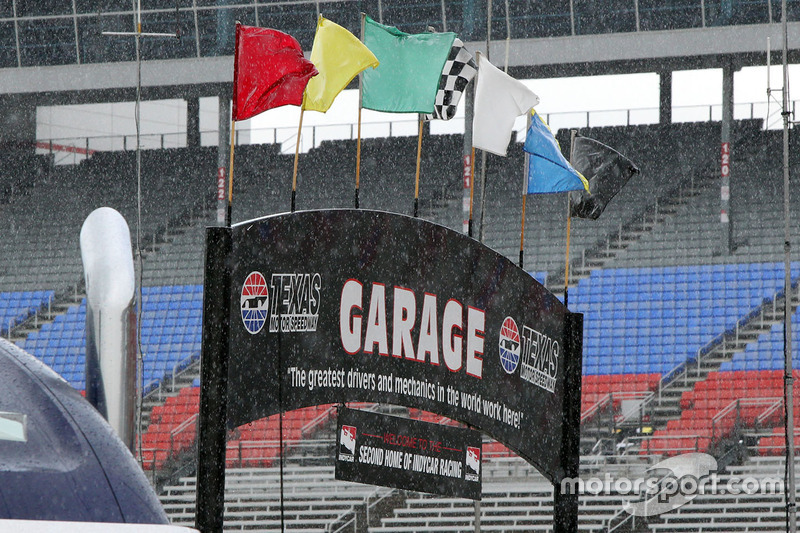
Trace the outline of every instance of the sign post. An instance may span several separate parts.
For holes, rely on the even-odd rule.
[[[565,339],[565,350],[568,355],[565,359],[564,377],[565,381],[565,393],[563,399],[563,430],[561,456],[565,479],[577,479],[579,475],[581,390],[582,365],[583,314],[570,313],[565,323],[567,333]],[[573,533],[578,531],[578,494],[565,491],[566,486],[578,487],[578,484],[554,484],[554,533]]]
[[[221,533],[223,528],[225,470],[227,398],[227,390],[230,324],[228,320],[228,307],[230,291],[230,273],[231,231],[230,227],[209,227],[206,231],[206,255],[204,289],[200,409],[198,417],[198,430],[197,493],[195,526],[201,533]]]

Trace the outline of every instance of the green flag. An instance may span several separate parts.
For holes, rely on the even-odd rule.
[[[362,108],[390,112],[432,113],[441,75],[456,35],[451,32],[439,33],[407,34],[394,27],[381,25],[367,16],[364,31],[364,43],[381,63],[376,69],[363,72],[363,91]]]

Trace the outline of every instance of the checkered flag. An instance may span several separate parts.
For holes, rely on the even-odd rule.
[[[460,39],[455,38],[450,54],[444,66],[435,100],[434,113],[424,115],[425,120],[431,120],[436,119],[449,120],[455,116],[457,105],[466,86],[476,74],[477,66],[472,56],[467,50]]]

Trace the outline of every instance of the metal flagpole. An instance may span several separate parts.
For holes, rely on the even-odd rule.
[[[141,118],[140,114],[141,100],[141,86],[142,72],[140,42],[141,37],[159,37],[180,38],[176,23],[176,33],[143,33],[141,18],[141,0],[136,0],[135,9],[135,32],[101,32],[105,36],[133,36],[135,40],[135,53],[137,68],[137,79],[134,116],[136,132],[136,162],[137,196],[136,264],[137,304],[137,346],[138,350],[137,365],[136,409],[137,431],[137,445],[140,465],[142,461],[142,415],[143,363],[144,352],[141,341],[141,333],[143,298],[142,292],[143,260],[141,247],[142,233],[142,194],[141,171]]]
[[[508,67],[510,50],[511,30],[509,8],[509,0],[505,0],[505,10],[506,30],[505,51],[504,72],[507,73],[508,71]]]
[[[141,164],[141,117],[140,113],[141,101],[141,56],[140,47],[141,25],[141,8],[140,3],[137,7],[137,13],[135,43],[135,51],[137,67],[137,80],[135,106],[136,152],[137,198],[136,269],[138,276],[137,283],[137,344],[138,350],[136,378],[137,380],[136,397],[137,442],[140,465],[143,460],[142,453],[143,442],[142,438],[142,419],[143,401],[142,397],[143,385],[143,361],[144,353],[141,342],[141,332],[143,300],[143,260],[141,247],[142,207]]]
[[[567,201],[566,237],[566,250],[564,282],[564,305],[568,307],[568,294],[570,262],[569,254],[570,250],[571,222],[570,195],[568,191],[566,195]]]
[[[571,193],[567,192],[566,196],[567,200],[566,242],[566,249],[564,291],[564,305],[568,307],[568,294],[570,263],[570,248],[571,226],[571,206],[570,197]],[[577,130],[570,130],[570,164],[574,165],[574,144],[577,134]]]
[[[466,232],[469,237],[473,237],[473,204],[474,182],[474,164],[475,150],[473,144],[472,130],[474,114],[474,92],[475,80],[467,85],[464,92],[465,112],[464,143],[464,162],[463,177],[465,186],[462,196],[462,210],[466,224]]]
[[[486,170],[487,158],[486,151],[482,149],[481,153],[482,157],[481,164],[481,207],[479,225],[479,241],[484,242],[484,219],[486,203]],[[486,50],[486,57],[488,61],[490,58],[491,28],[492,17],[491,15],[492,5],[492,0],[488,0],[487,5],[487,27]]]
[[[792,342],[792,302],[791,267],[790,210],[789,141],[789,115],[788,36],[786,0],[782,0],[782,25],[783,49],[782,56],[783,78],[782,101],[783,135],[784,218],[784,301],[784,381],[786,460],[786,500],[787,528],[790,533],[796,533],[796,497],[794,451],[793,379]]]
[[[519,266],[521,269],[524,268],[524,234],[525,226],[526,206],[527,192],[525,189],[522,194],[522,203],[521,226],[520,237],[519,260]],[[525,159],[529,159],[527,153]]]
[[[481,150],[482,155],[481,168],[481,207],[479,233],[479,241],[484,242],[484,222],[486,191],[486,150]],[[475,533],[480,533],[481,527],[481,504],[480,499],[476,499],[473,504],[474,517],[473,526]],[[487,0],[487,47],[486,52],[488,61],[490,56],[489,52],[491,37],[491,18],[492,0]],[[472,227],[472,190],[470,193],[470,224],[469,233],[472,235],[471,225]],[[471,187],[474,182],[474,171],[471,174]],[[474,145],[471,165],[472,163],[474,169]],[[473,97],[473,105],[475,99]]]
[[[528,175],[530,160],[530,154],[524,151],[523,187],[522,194],[522,206],[521,225],[520,238],[519,261],[519,267],[524,268],[523,264],[524,254],[524,237],[526,208],[526,203],[528,188]],[[528,112],[527,117],[526,131],[530,128],[532,115]]]
[[[474,146],[471,147],[470,166],[470,178],[469,201],[468,233],[468,237],[473,237],[473,213],[474,191],[474,180],[475,158],[475,150]]]
[[[280,495],[280,531],[285,532],[285,501],[284,472],[285,468],[283,418],[283,372],[282,341],[281,312],[279,309],[278,316],[278,321],[279,325],[277,334],[278,348],[278,365],[280,376],[278,380],[279,420],[279,473]]]

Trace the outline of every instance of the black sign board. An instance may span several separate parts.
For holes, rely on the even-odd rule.
[[[198,421],[198,493],[195,523],[200,531],[222,531],[225,452],[225,429],[280,412],[325,403],[370,402],[415,407],[461,421],[492,436],[533,464],[554,484],[554,532],[577,532],[577,495],[560,493],[561,479],[578,476],[582,315],[570,313],[559,300],[511,261],[469,237],[424,220],[388,213],[363,210],[323,210],[281,214],[226,227],[207,227],[200,411]]]
[[[554,296],[505,257],[469,237],[424,220],[389,213],[363,210],[326,210],[277,215],[232,226],[232,241],[229,313],[228,423],[232,427],[269,415],[311,405],[357,401],[402,405],[438,413],[482,430],[519,453],[555,482],[563,477],[560,459],[565,360],[573,356],[565,347],[567,308]]]
[[[481,499],[481,433],[469,429],[344,408],[339,413],[336,459],[336,479],[472,499]]]

